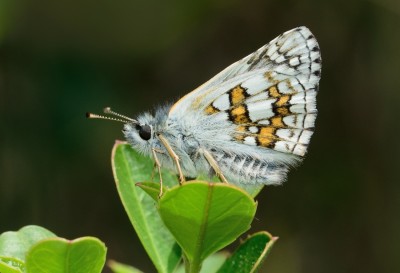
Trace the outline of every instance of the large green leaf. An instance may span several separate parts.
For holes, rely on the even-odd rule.
[[[154,170],[154,163],[148,158],[141,156],[136,152],[127,144],[117,142],[114,146],[112,156],[112,166],[118,192],[125,209],[134,228],[143,245],[158,271],[158,272],[167,273],[173,272],[179,263],[181,256],[181,250],[172,235],[164,225],[157,211],[156,202],[142,190],[135,186],[136,182],[151,181],[151,175]],[[166,186],[179,184],[175,175],[163,170],[163,181]],[[158,175],[156,174],[153,179],[158,181]]]
[[[218,271],[218,273],[229,273],[233,272],[238,273],[250,273],[257,272],[273,245],[278,238],[276,237],[272,237],[269,233],[265,232],[259,232],[247,238],[238,248],[226,261],[223,265]]]
[[[105,263],[106,252],[106,248],[102,242],[96,238],[90,237],[83,237],[78,239],[70,241],[62,238],[55,238],[45,239],[40,241],[30,248],[26,258],[26,267],[28,273],[68,273],[72,272],[77,273],[100,273]]]
[[[164,222],[184,251],[188,267],[187,272],[198,272],[204,259],[211,254],[221,249],[231,243],[239,236],[249,228],[256,211],[256,203],[248,193],[232,185],[221,183],[212,183],[200,181],[192,181],[166,191],[159,202],[159,212]]]

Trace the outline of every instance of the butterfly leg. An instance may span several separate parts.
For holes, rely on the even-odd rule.
[[[176,164],[178,171],[180,183],[181,184],[186,181],[182,171],[179,161],[180,160],[178,156],[173,150],[166,138],[163,135],[159,134],[158,136],[160,140],[167,150],[170,156],[172,157]]]
[[[200,153],[202,153],[210,165],[214,170],[217,175],[222,181],[224,183],[228,183],[227,179],[226,179],[216,161],[212,155],[206,150],[202,149],[201,148]]]
[[[151,182],[154,182],[154,177],[157,166],[157,165],[154,161],[153,168],[151,175]],[[154,154],[153,155],[154,157]]]
[[[161,170],[161,165],[158,159],[156,154],[157,150],[154,148],[152,148],[152,152],[154,159],[156,167],[157,166],[159,174],[160,182],[160,188],[159,197],[160,199],[163,194],[163,186]]]

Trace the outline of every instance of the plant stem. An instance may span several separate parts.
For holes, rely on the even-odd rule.
[[[201,269],[202,263],[197,259],[196,258],[192,261],[189,260],[186,256],[187,255],[183,255],[183,258],[185,266],[185,273],[199,273]]]

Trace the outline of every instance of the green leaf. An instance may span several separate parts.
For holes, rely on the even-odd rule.
[[[56,237],[56,235],[44,228],[38,226],[30,225],[31,226],[26,226],[17,231],[11,231],[5,232],[0,235],[0,273],[17,272],[25,272],[25,257],[30,247],[39,241],[44,239]]]
[[[5,232],[0,235],[0,257],[6,257],[15,258],[25,262],[25,256],[30,247],[39,241],[45,239],[49,238],[56,237],[56,235],[48,230],[38,226],[30,225],[24,227],[17,231],[9,231]]]
[[[181,186],[177,186],[164,193],[159,202],[159,212],[165,224],[174,236],[176,240],[183,249],[186,258],[190,267],[189,272],[198,272],[202,262],[206,257],[228,245],[249,228],[256,211],[256,202],[244,191],[232,185],[221,183],[211,183],[199,181],[194,181],[185,183]]]
[[[258,271],[263,261],[278,238],[276,237],[272,237],[269,233],[265,232],[260,232],[248,237],[226,261],[223,265],[218,271],[218,273],[229,273],[233,272],[238,273],[252,273]]]
[[[240,187],[241,189],[245,190],[248,194],[254,198],[259,194],[264,187],[266,185],[260,184],[241,184]],[[197,177],[196,180],[212,182],[221,182],[221,180],[216,176],[215,176],[210,179],[206,176],[205,175],[201,175]]]
[[[54,238],[42,240],[34,245],[29,251],[26,258],[27,273],[67,273],[71,272],[78,273],[100,273],[105,263],[106,251],[105,244],[96,238],[90,237],[83,237],[71,241],[60,238]]]
[[[151,182],[142,182],[140,183],[136,183],[136,186],[140,187],[143,190],[155,201],[157,202],[159,201],[160,185],[159,183]],[[165,192],[167,190],[164,186],[163,188],[163,192]]]
[[[143,191],[134,185],[138,182],[151,181],[151,175],[154,170],[154,164],[151,159],[141,156],[128,145],[117,142],[114,146],[112,156],[112,162],[114,177],[119,194],[122,202],[132,224],[138,236],[156,268],[158,272],[167,273],[173,272],[179,263],[181,256],[181,250],[172,235],[164,225],[157,211],[155,201]],[[166,186],[174,185],[178,184],[176,175],[166,171],[162,171],[163,181]],[[158,175],[154,175],[154,180],[158,180]]]
[[[100,272],[104,264],[105,258],[105,249],[104,244],[95,238],[88,237],[70,241],[56,237],[56,235],[44,228],[37,226],[26,226],[15,232],[5,232],[0,235],[0,273],[15,273],[19,272],[38,273],[46,272],[50,273],[69,272],[95,273]]]
[[[117,262],[113,260],[110,260],[107,264],[112,270],[115,273],[143,273],[143,272],[129,265],[124,264]]]

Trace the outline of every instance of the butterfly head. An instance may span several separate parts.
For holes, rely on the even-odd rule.
[[[151,148],[153,147],[155,139],[154,134],[154,119],[151,115],[146,113],[147,114],[141,115],[135,120],[128,122],[124,125],[123,132],[127,141],[134,149],[143,154],[147,155],[151,154]]]
[[[151,142],[153,141],[154,133],[152,124],[153,118],[150,114],[146,114],[142,115],[136,120],[120,114],[113,111],[108,107],[104,109],[104,113],[107,114],[113,115],[114,117],[99,115],[91,113],[86,114],[87,118],[92,118],[103,119],[116,121],[123,122],[124,124],[123,132],[129,144],[133,146],[138,151],[146,154],[151,152]]]

